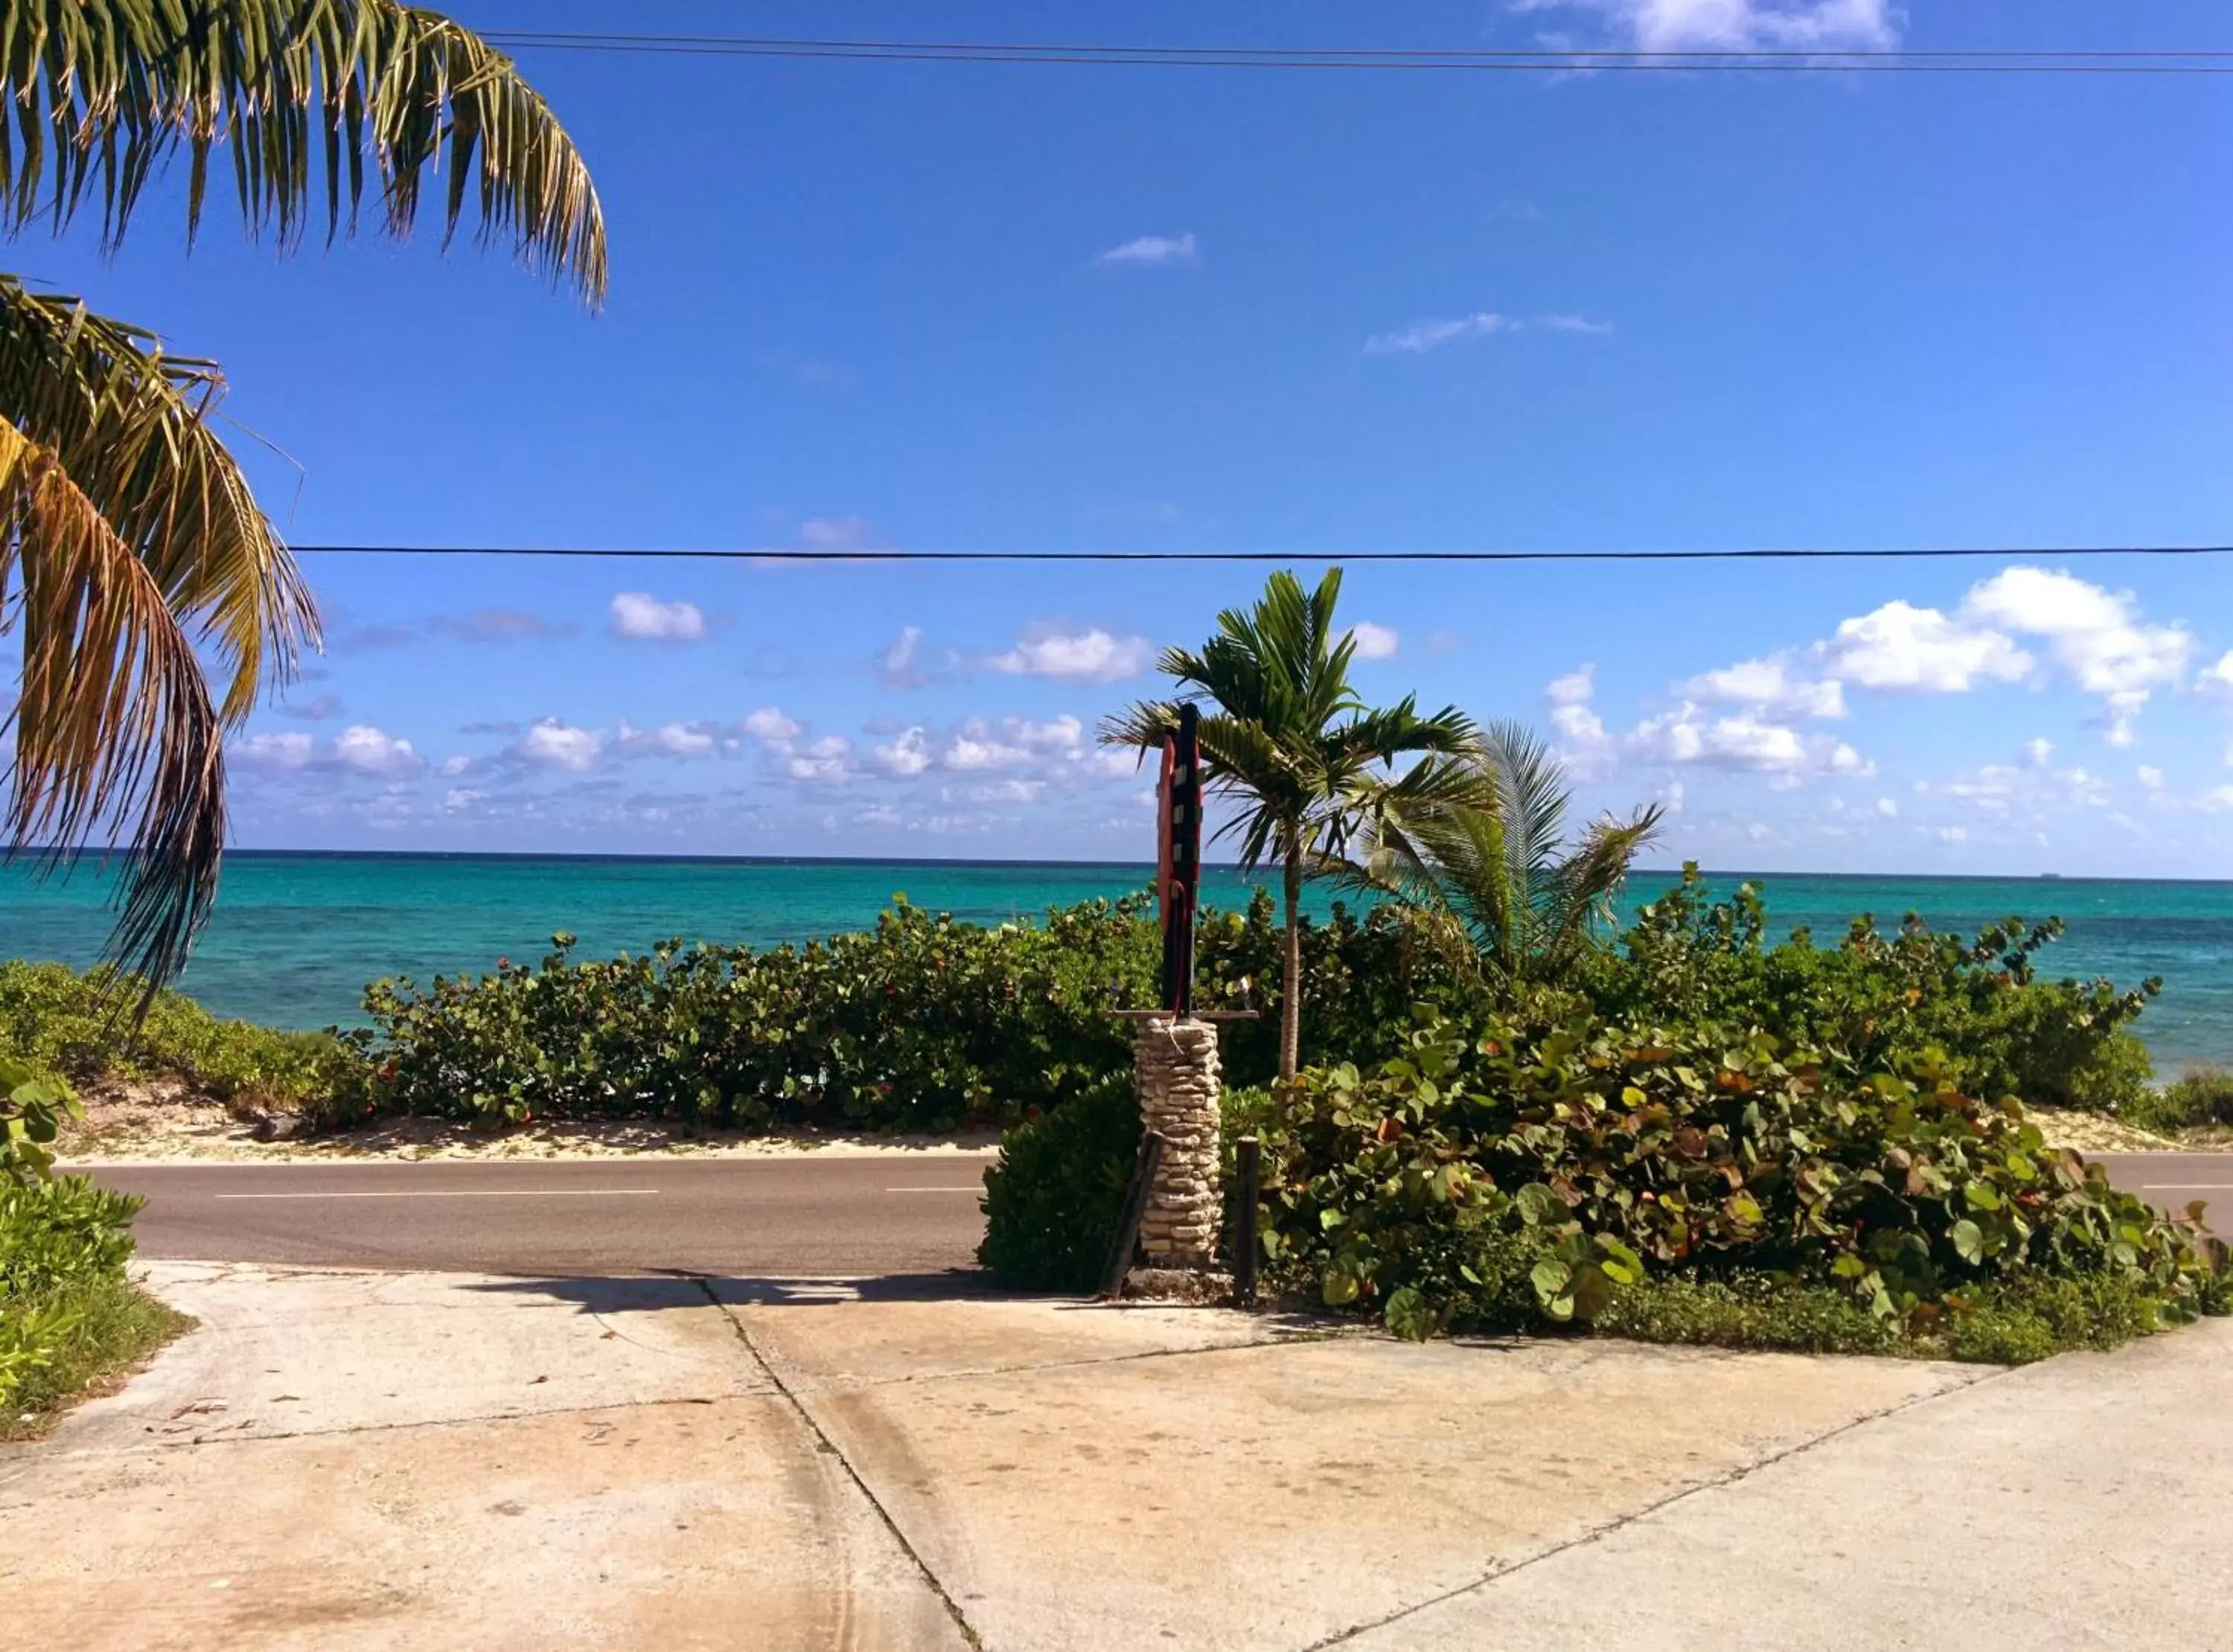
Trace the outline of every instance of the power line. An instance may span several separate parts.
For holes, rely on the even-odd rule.
[[[487,32],[485,37],[503,49],[702,57],[1129,67],[1558,73],[1826,73],[1996,75],[2222,75],[2233,73],[2233,52],[2213,50],[1865,50],[1821,51],[1456,50],[1254,47],[1134,46],[1087,43],[842,39],[776,36],[512,30]]]
[[[290,548],[299,556],[721,561],[816,563],[1507,563],[1986,559],[2065,559],[2113,556],[2203,557],[2233,555],[2233,544],[1723,549],[1441,551],[1387,550],[1341,553],[1302,551],[1095,550],[1072,552],[977,550],[943,550],[741,548],[629,548],[310,543]]]

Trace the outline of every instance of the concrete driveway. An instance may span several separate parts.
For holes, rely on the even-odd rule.
[[[2233,1327],[2221,1321],[2124,1350],[2009,1373],[1899,1362],[1722,1355],[1593,1342],[1408,1345],[1227,1312],[999,1299],[947,1275],[865,1282],[537,1278],[164,1263],[151,1271],[160,1292],[203,1323],[122,1394],[81,1408],[47,1442],[0,1456],[0,1642],[49,1649],[751,1648],[1038,1649],[1778,1648],[2224,1646],[2226,1558],[2213,1515],[2233,1493],[2233,1433],[2221,1421]]]

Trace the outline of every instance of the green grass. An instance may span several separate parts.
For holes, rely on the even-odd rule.
[[[110,1390],[137,1365],[197,1323],[125,1280],[102,1277],[55,1291],[34,1302],[22,1301],[8,1304],[9,1314],[60,1309],[75,1316],[71,1328],[52,1346],[43,1363],[23,1374],[0,1421],[0,1443],[40,1437],[71,1404]]]
[[[1950,1300],[1935,1321],[1908,1330],[1873,1317],[1843,1292],[1755,1276],[1710,1281],[1653,1278],[1616,1294],[1592,1327],[1598,1333],[1644,1342],[1768,1351],[1884,1356],[2008,1365],[2028,1364],[2069,1350],[2111,1349],[2160,1329],[2152,1302],[2127,1283],[2112,1277],[2037,1278]],[[2210,1310],[2223,1313],[2227,1304],[2217,1300]]]

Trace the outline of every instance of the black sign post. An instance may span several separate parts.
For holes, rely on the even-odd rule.
[[[1176,729],[1166,736],[1158,861],[1162,885],[1160,893],[1163,934],[1162,1001],[1164,1011],[1182,1017],[1191,1014],[1195,955],[1194,928],[1200,875],[1203,790],[1198,743],[1198,710],[1193,704],[1181,706]]]

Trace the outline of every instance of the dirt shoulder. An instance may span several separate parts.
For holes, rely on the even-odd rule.
[[[700,1128],[656,1121],[563,1122],[501,1127],[428,1118],[391,1118],[297,1140],[259,1140],[259,1114],[233,1109],[189,1092],[173,1080],[99,1089],[84,1096],[86,1119],[68,1128],[59,1145],[60,1155],[73,1163],[166,1163],[202,1161],[257,1162],[452,1159],[567,1161],[649,1155],[745,1158],[804,1154],[920,1157],[986,1152],[998,1148],[1000,1133],[989,1128],[941,1135],[889,1135],[796,1128],[759,1133]],[[2178,1139],[2160,1136],[2098,1114],[2040,1109],[2030,1115],[2052,1147],[2088,1153],[2233,1151],[2233,1130],[2196,1131]]]
[[[873,1135],[800,1129],[754,1133],[702,1129],[649,1120],[537,1123],[498,1128],[430,1118],[394,1118],[296,1140],[258,1140],[259,1116],[192,1096],[175,1083],[157,1083],[106,1089],[84,1096],[86,1118],[68,1127],[57,1145],[58,1156],[73,1164],[407,1161],[447,1159],[570,1161],[648,1155],[750,1158],[804,1154],[921,1158],[985,1152],[999,1146],[999,1131],[984,1129],[940,1135]]]

